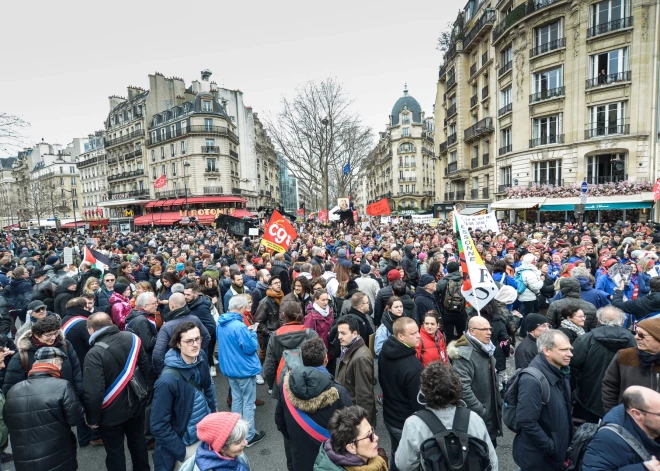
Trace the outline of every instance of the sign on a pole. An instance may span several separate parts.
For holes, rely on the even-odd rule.
[[[587,203],[587,195],[586,193],[582,193],[580,197],[580,204],[582,205],[586,205]]]
[[[587,194],[588,190],[588,185],[586,181],[583,181],[580,186],[582,194]]]

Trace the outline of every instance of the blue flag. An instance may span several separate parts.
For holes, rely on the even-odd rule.
[[[351,170],[350,166],[350,162],[343,167],[343,173],[344,175],[349,174]]]

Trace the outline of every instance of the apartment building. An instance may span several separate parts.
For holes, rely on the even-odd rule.
[[[299,209],[297,179],[290,173],[287,162],[282,154],[276,153],[277,157],[279,188],[279,192],[281,204],[285,211],[293,214],[297,210]]]
[[[88,136],[88,140],[83,152],[76,159],[76,163],[81,179],[82,201],[82,212],[81,219],[89,222],[94,225],[100,225],[101,221],[107,222],[108,210],[100,207],[100,203],[107,200],[108,194],[107,171],[107,165],[105,147],[105,130],[100,130]]]
[[[657,94],[654,56],[657,52],[655,29],[655,5],[637,0],[609,0],[576,3],[565,0],[501,0],[468,4],[456,22],[451,42],[440,71],[436,101],[436,126],[439,144],[439,187],[445,201],[462,201],[468,207],[477,203],[489,204],[502,218],[535,221],[562,221],[571,218],[580,200],[578,186],[585,181],[590,185],[585,217],[590,222],[648,216],[652,201],[648,193],[648,184],[653,178],[657,122],[655,118]],[[615,201],[604,196],[618,196]]]

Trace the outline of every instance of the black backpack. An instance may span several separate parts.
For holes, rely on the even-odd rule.
[[[515,433],[519,432],[517,421],[516,410],[518,401],[519,383],[520,376],[523,374],[528,374],[534,377],[541,384],[542,394],[542,404],[545,405],[550,401],[550,386],[548,381],[541,371],[533,367],[517,370],[504,386],[502,391],[503,403],[503,408],[502,415],[504,424]]]
[[[470,410],[464,407],[457,407],[451,429],[446,429],[441,420],[431,411],[427,409],[418,411],[414,414],[424,421],[434,435],[427,439],[420,444],[420,452],[424,470],[429,471],[482,471],[491,469],[488,446],[486,442],[467,433],[470,417]]]

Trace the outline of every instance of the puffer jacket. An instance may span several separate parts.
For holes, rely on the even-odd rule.
[[[26,380],[18,384],[8,393],[3,414],[11,435],[11,446],[16,469],[35,471],[67,471],[79,469],[76,458],[77,440],[71,428],[81,423],[83,416],[83,407],[73,387],[68,381],[51,376],[43,372],[35,372],[30,374]]]
[[[499,390],[496,377],[495,358],[487,354],[479,344],[478,340],[463,336],[457,340],[451,342],[447,348],[447,353],[452,363],[452,369],[459,377],[463,386],[463,393],[462,397],[468,408],[477,413],[484,420],[491,439],[502,435],[502,400]]]
[[[424,367],[434,361],[440,361],[444,363],[448,363],[448,358],[446,350],[446,344],[444,336],[439,328],[434,337],[432,337],[423,327],[420,331],[420,341],[417,346],[416,351],[417,358],[418,358]]]
[[[323,340],[325,345],[328,350],[328,360],[332,360],[332,353],[329,349],[329,334],[334,322],[334,314],[330,305],[327,306],[328,315],[324,317],[321,313],[314,308],[314,303],[307,304],[307,307],[304,322],[305,327],[312,329],[317,332],[318,336]]]
[[[564,307],[571,305],[577,305],[584,313],[586,317],[584,328],[586,332],[597,326],[596,307],[591,303],[582,299],[581,292],[581,282],[576,278],[569,277],[559,280],[560,292],[556,295],[555,300],[550,303],[546,315],[550,324],[556,329],[561,325],[562,316],[561,313]]]
[[[327,370],[323,367],[304,367],[296,371],[292,371],[285,376],[282,385],[281,400],[278,400],[275,415],[275,422],[278,429],[289,442],[294,470],[311,470],[318,453],[318,448],[321,443],[307,433],[293,417],[291,408],[305,413],[319,426],[326,429],[329,421],[335,411],[352,405],[352,401],[346,389],[336,382]]]
[[[626,388],[633,385],[646,387],[660,393],[660,361],[649,367],[642,367],[639,357],[638,349],[635,347],[625,349],[620,350],[615,354],[605,372],[602,383],[602,393],[603,409],[606,414],[614,407],[622,402],[622,395]]]
[[[316,331],[297,322],[292,322],[284,325],[270,336],[267,347],[266,358],[263,365],[263,376],[268,385],[268,389],[272,390],[275,383],[279,384],[279,378],[276,377],[280,361],[285,350],[298,348],[305,340],[319,336]]]
[[[602,418],[604,414],[602,396],[602,388],[605,372],[616,353],[620,350],[636,346],[634,335],[627,329],[617,326],[600,326],[577,338],[573,345],[573,354],[570,365],[572,374],[576,380],[577,390],[574,399],[578,401],[584,409]]]
[[[537,295],[543,287],[543,280],[540,279],[541,273],[534,265],[523,263],[515,269],[515,273],[521,272],[521,277],[526,288],[523,292],[518,294],[518,300],[522,302],[529,301],[533,301],[537,299]]]
[[[163,373],[156,382],[151,411],[151,429],[156,442],[156,448],[153,456],[155,469],[173,469],[175,461],[184,461],[186,452],[186,445],[184,441],[184,435],[208,414],[216,411],[215,387],[207,367],[208,362],[205,352],[201,349],[195,362],[188,364],[183,361],[180,352],[174,349],[170,349],[165,356],[165,367],[178,370],[185,380],[193,380],[202,387],[203,394],[174,374],[168,373]]]
[[[218,358],[221,371],[226,377],[237,378],[246,378],[254,376],[262,371],[261,364],[257,355],[258,343],[256,332],[248,329],[244,322],[241,314],[234,312],[228,312],[219,317],[217,332]]]
[[[111,315],[113,323],[121,330],[125,329],[126,320],[127,316],[131,313],[132,309],[129,300],[122,295],[116,292],[113,292],[110,298],[111,311]]]
[[[244,452],[235,459],[227,458],[218,454],[214,450],[210,449],[208,444],[204,442],[200,442],[200,444],[195,455],[187,460],[181,467],[179,471],[250,471],[250,467],[249,462]]]
[[[110,299],[114,291],[108,291],[103,285],[95,292],[95,306],[97,311],[102,311],[110,314]]]

